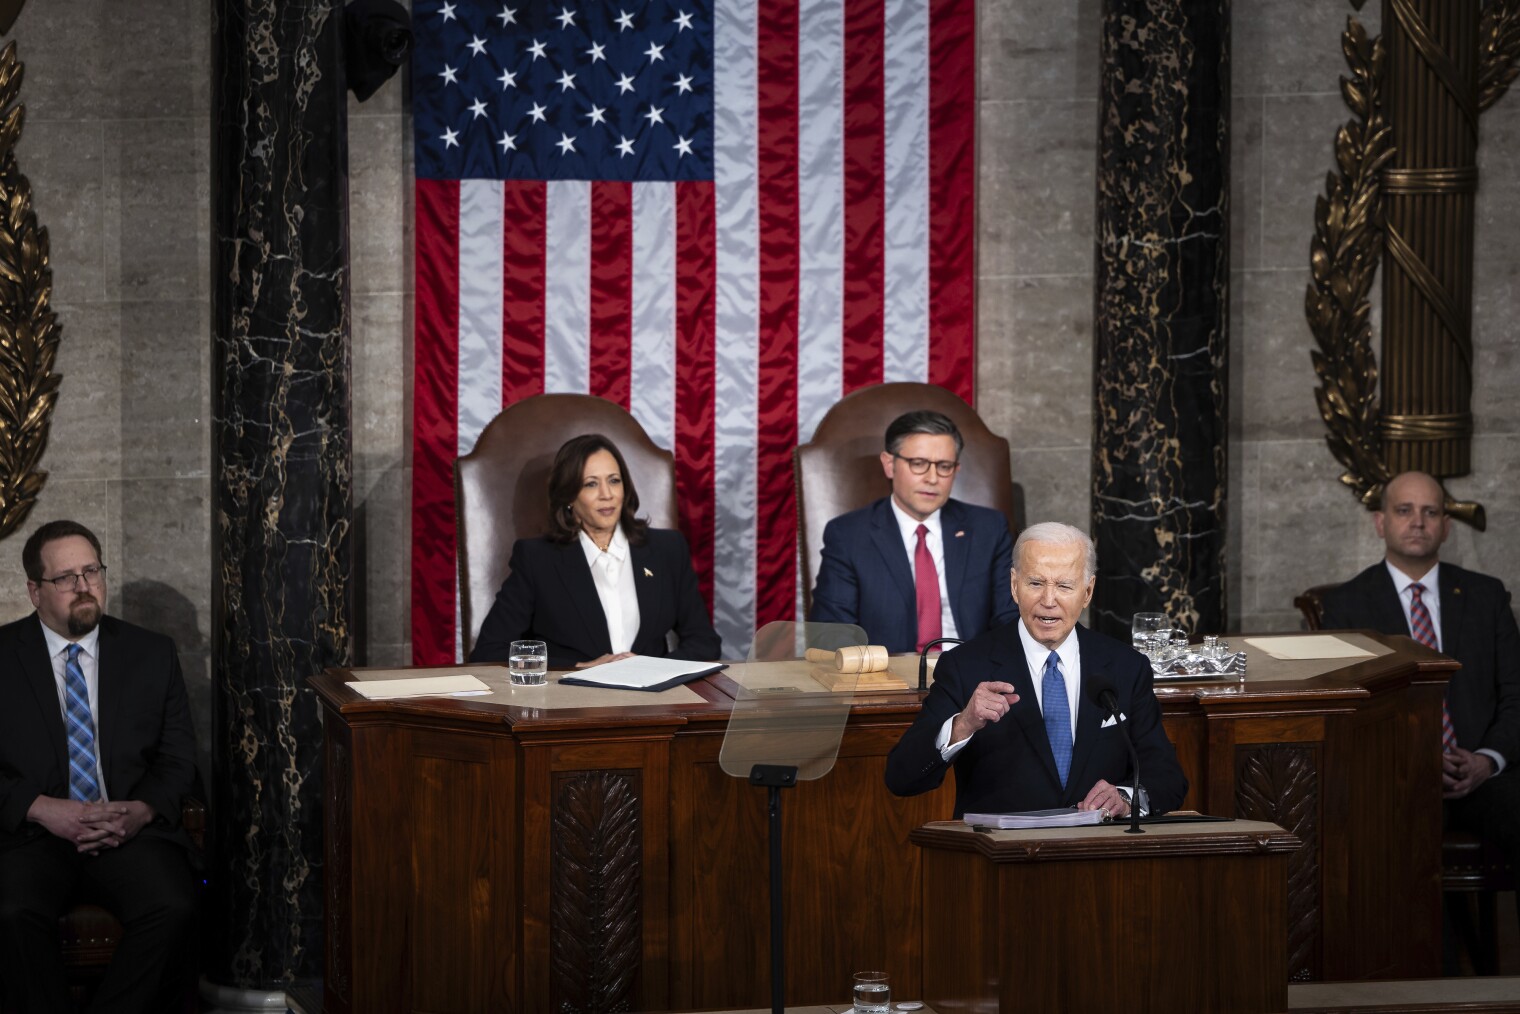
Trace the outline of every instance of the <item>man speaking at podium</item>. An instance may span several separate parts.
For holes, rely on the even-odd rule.
[[[1180,805],[1188,786],[1163,727],[1149,662],[1130,646],[1078,626],[1077,619],[1090,600],[1095,586],[1096,550],[1088,535],[1071,526],[1046,522],[1027,528],[1015,542],[1010,583],[1020,617],[944,654],[936,667],[935,682],[916,720],[887,757],[886,786],[896,795],[912,795],[938,788],[952,762],[956,772],[955,818],[967,812],[996,813],[1056,808],[1103,809],[1116,818],[1129,816],[1130,756],[1117,722],[1126,722],[1141,762],[1141,813],[1163,813]],[[1120,707],[1117,719],[1104,720],[1095,698],[1100,688],[1112,688]]]

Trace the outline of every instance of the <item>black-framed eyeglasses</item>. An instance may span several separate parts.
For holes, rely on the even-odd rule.
[[[50,584],[59,591],[73,591],[79,589],[81,581],[90,586],[98,587],[103,584],[105,578],[106,566],[102,564],[86,567],[80,572],[69,573],[49,578],[42,578],[41,582]]]
[[[904,462],[912,473],[916,475],[924,475],[932,464],[939,477],[948,477],[954,474],[959,467],[959,460],[932,460],[924,458],[907,458],[894,453],[893,457]]]

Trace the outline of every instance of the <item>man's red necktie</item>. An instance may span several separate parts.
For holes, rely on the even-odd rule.
[[[941,602],[937,570],[926,540],[928,529],[921,523],[916,529],[917,539],[914,562],[916,593],[918,635],[917,650],[921,652],[926,644],[942,637]]]
[[[1425,589],[1420,582],[1410,584],[1411,597],[1410,616],[1412,637],[1432,650],[1439,650],[1432,618],[1427,607],[1422,600],[1422,594]],[[1457,746],[1456,737],[1445,698],[1443,695],[1442,730],[1442,753],[1451,751]]]

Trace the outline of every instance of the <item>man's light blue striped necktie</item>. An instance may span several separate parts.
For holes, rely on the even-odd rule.
[[[1044,669],[1042,683],[1043,716],[1049,742],[1063,789],[1067,781],[1072,755],[1072,736],[1069,704],[1064,680],[1059,667],[1059,656],[1053,650],[1048,656]]]
[[[71,799],[89,802],[99,801],[100,793],[96,772],[95,739],[95,727],[89,704],[87,683],[78,659],[81,649],[76,643],[68,646],[65,668],[65,719],[67,732],[69,763],[69,790]]]

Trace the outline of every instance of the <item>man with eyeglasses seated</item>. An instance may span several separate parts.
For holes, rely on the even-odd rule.
[[[189,972],[195,903],[191,842],[179,823],[182,805],[195,779],[195,742],[188,700],[173,640],[104,614],[107,597],[106,573],[97,537],[81,524],[62,520],[44,524],[27,540],[21,554],[34,613],[0,628],[0,985],[8,1011],[63,1012],[70,1010],[59,940],[59,919],[79,897],[108,908],[124,926],[123,936],[93,998],[91,1010],[158,1012],[177,1008]]]
[[[1492,839],[1501,847],[1512,870],[1520,870],[1520,742],[1520,634],[1507,589],[1500,580],[1439,561],[1439,550],[1449,534],[1451,519],[1445,512],[1445,493],[1436,479],[1420,471],[1395,475],[1385,486],[1380,509],[1373,514],[1374,528],[1386,545],[1385,559],[1323,596],[1323,626],[1327,629],[1368,629],[1410,637],[1457,660],[1463,667],[1450,678],[1443,710],[1442,743],[1428,746],[1442,751],[1445,825]]]
[[[1003,513],[950,498],[964,441],[952,420],[937,411],[913,411],[896,418],[887,429],[881,463],[892,492],[866,507],[830,520],[824,531],[821,562],[809,614],[811,621],[856,624],[865,630],[871,643],[884,645],[890,652],[912,652],[941,637],[969,639],[1017,617],[1008,580],[1013,542]]]

